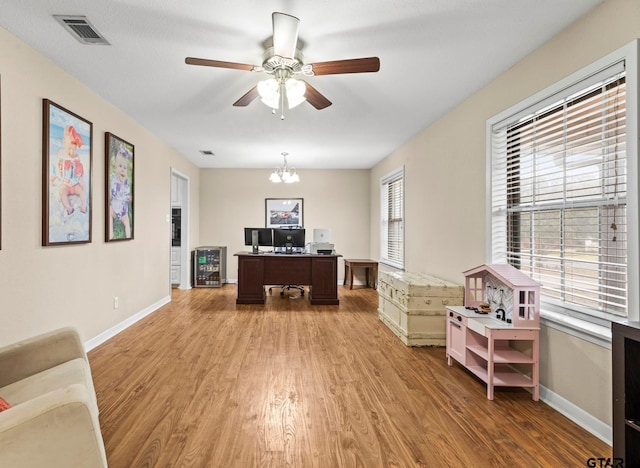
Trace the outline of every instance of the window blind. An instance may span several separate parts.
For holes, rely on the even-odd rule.
[[[506,261],[527,273],[542,284],[543,300],[563,308],[601,317],[608,315],[627,316],[627,181],[626,136],[626,91],[624,66],[621,62],[592,76],[492,127],[492,238],[494,261]]]
[[[399,268],[404,268],[404,176],[403,169],[400,169],[382,179],[381,184],[381,261]]]

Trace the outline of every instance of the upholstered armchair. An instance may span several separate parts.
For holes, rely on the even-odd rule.
[[[78,333],[74,328],[63,328],[0,348],[0,398],[6,402],[5,409],[0,412],[0,467],[40,467],[55,468],[84,467],[107,467],[107,462],[98,417],[99,413],[88,360]]]

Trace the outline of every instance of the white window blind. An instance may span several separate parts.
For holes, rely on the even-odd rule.
[[[385,263],[398,268],[404,268],[404,170],[402,168],[386,176],[381,179],[381,262]]]
[[[624,62],[620,62],[494,125],[491,138],[491,171],[492,183],[491,204],[493,261],[505,261],[527,273],[542,284],[543,300],[547,305],[601,318],[627,317],[627,205],[626,104]]]

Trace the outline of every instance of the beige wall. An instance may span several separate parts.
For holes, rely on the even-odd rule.
[[[605,2],[447,114],[396,151],[371,170],[371,231],[376,234],[379,223],[378,185],[380,177],[403,163],[406,173],[406,270],[426,272],[461,283],[463,279],[461,272],[485,262],[485,127],[487,119],[632,41],[640,36],[640,2],[636,0],[606,0]],[[605,423],[611,425],[610,351],[555,330],[543,329],[541,343],[541,384]],[[370,254],[377,256],[378,237],[373,234]]]
[[[168,297],[170,293],[169,272],[170,226],[166,219],[170,211],[170,167],[174,167],[191,178],[193,243],[198,239],[198,170],[172,149],[120,111],[6,31],[0,28],[0,59],[2,130],[2,246],[0,260],[0,345],[57,327],[71,325],[78,327],[85,342],[137,313]],[[83,117],[93,123],[92,204],[92,242],[88,244],[41,247],[42,191],[42,98],[47,98]],[[131,241],[104,243],[104,134],[107,130],[135,145],[135,239]],[[119,309],[113,309],[113,296],[119,296]]]
[[[307,242],[313,240],[313,228],[331,228],[331,237],[337,252],[348,258],[367,258],[369,250],[369,170],[322,170],[298,171],[302,182],[294,184],[274,184],[269,181],[270,169],[237,170],[231,169],[203,169],[200,173],[200,241],[202,245],[226,245],[228,249],[227,275],[229,279],[237,280],[237,262],[234,253],[251,249],[244,245],[243,227],[265,227],[265,198],[303,198],[303,218]],[[338,272],[339,278],[343,276],[343,265],[340,260]]]

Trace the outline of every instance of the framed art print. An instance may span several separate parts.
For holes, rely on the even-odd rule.
[[[1,141],[1,134],[0,137],[0,251],[2,247],[2,169],[2,163],[1,150],[2,146]],[[0,116],[0,134],[1,132],[1,115]],[[1,98],[0,96],[0,114],[1,114]],[[1,96],[1,91],[0,90],[0,94]]]
[[[285,226],[290,227],[303,227],[303,198],[286,199],[282,198],[267,198],[265,201],[265,227],[270,228],[277,228]]]
[[[91,230],[92,214],[91,210],[92,166],[92,123],[48,99],[43,99],[43,207],[42,242],[44,246],[91,242]]]
[[[133,240],[134,214],[134,205],[133,201],[134,187],[134,145],[122,139],[111,133],[105,132],[105,200],[106,204],[105,209],[106,218],[105,227],[105,241]]]

